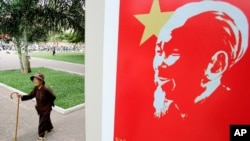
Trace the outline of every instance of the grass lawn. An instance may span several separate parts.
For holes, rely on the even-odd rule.
[[[56,55],[54,56],[53,57],[52,52],[32,52],[31,55],[31,57],[34,57],[47,59],[61,61],[68,62],[72,63],[83,64],[85,63],[85,59],[84,54],[83,52],[56,52]]]
[[[40,72],[44,74],[45,76],[46,85],[50,87],[54,92],[56,94],[57,98],[55,102],[56,105],[65,109],[68,108],[81,104],[85,102],[84,95],[84,77],[76,74],[67,73],[67,72],[58,71],[41,67],[43,68],[34,68],[32,69],[32,73],[28,74],[20,74],[20,70],[16,70],[0,71],[0,82],[15,88],[22,91],[26,93],[28,93],[33,89],[33,85],[31,81],[30,80],[30,76],[34,75],[35,73]]]

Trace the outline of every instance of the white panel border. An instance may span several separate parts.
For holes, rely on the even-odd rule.
[[[103,80],[102,111],[102,141],[112,141],[114,137],[114,121],[115,105],[116,83],[117,60],[118,42],[118,38],[119,18],[119,14],[120,0],[106,0],[105,3],[104,24],[104,32],[103,65]]]

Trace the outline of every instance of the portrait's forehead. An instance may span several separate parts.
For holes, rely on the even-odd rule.
[[[211,1],[203,1],[201,2],[196,2],[190,3],[176,9],[176,10],[172,16],[165,24],[162,28],[159,34],[157,43],[158,42],[162,41],[163,42],[168,42],[172,37],[172,32],[173,30],[182,26],[186,23],[186,21],[194,16],[198,15],[205,12],[212,11],[220,13],[224,13],[228,15],[233,21],[237,27],[239,31],[240,31],[243,38],[242,41],[242,46],[243,48],[247,48],[248,44],[248,23],[246,18],[244,14],[241,10],[234,6],[230,4],[225,2]]]

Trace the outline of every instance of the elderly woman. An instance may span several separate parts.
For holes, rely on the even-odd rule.
[[[31,91],[29,95],[25,95],[21,96],[22,101],[28,100],[34,98],[36,98],[36,105],[35,107],[39,116],[39,124],[38,131],[39,137],[37,141],[45,141],[45,139],[44,137],[46,132],[50,132],[53,128],[53,126],[51,122],[50,115],[52,108],[53,105],[54,107],[54,101],[56,98],[56,97],[52,91],[48,88],[45,86],[44,75],[40,73],[30,77],[31,81],[33,81],[34,85],[34,89]]]

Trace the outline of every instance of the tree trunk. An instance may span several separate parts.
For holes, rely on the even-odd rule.
[[[25,73],[26,74],[31,72],[30,64],[29,59],[29,57],[25,54],[27,53],[23,53],[22,56],[23,64],[24,68],[23,73]]]
[[[22,57],[23,61],[24,71],[24,73],[30,73],[31,71],[31,69],[29,59],[28,47],[27,36],[26,28],[25,27],[24,34],[24,51],[25,51]]]
[[[20,38],[14,38],[17,40],[14,42],[17,48],[19,58],[20,66],[21,73],[25,73],[26,74],[31,72],[30,64],[29,60],[28,51],[27,36],[26,31],[24,34],[24,53],[22,53],[22,49],[21,40]]]
[[[20,39],[16,38],[16,45],[18,53],[20,66],[21,73],[24,73],[24,69],[22,55],[21,47],[21,43]]]

